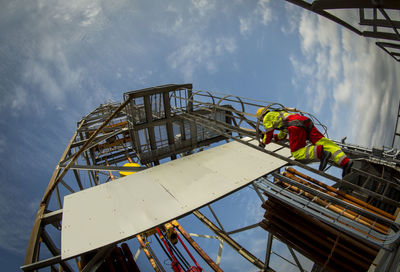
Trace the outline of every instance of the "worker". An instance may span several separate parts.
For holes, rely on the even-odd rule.
[[[311,160],[316,159],[320,160],[319,170],[323,172],[330,158],[339,166],[343,168],[342,177],[349,174],[353,163],[337,145],[329,139],[323,136],[323,135],[314,125],[312,121],[308,117],[298,114],[290,114],[285,111],[269,111],[267,108],[263,107],[257,110],[257,116],[263,123],[265,130],[265,134],[263,134],[261,146],[265,147],[265,145],[270,143],[272,140],[277,141],[284,140],[289,133],[289,142],[291,153],[296,160]],[[277,134],[273,134],[275,129],[281,131]],[[306,142],[308,140],[313,144],[308,146]]]

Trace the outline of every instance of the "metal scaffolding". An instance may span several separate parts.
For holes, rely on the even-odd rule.
[[[314,168],[312,164],[296,161],[291,156],[287,143],[274,143],[262,148],[256,144],[262,132],[260,120],[253,114],[258,107],[268,105],[273,109],[282,109],[282,105],[265,101],[257,101],[235,96],[192,90],[191,84],[161,86],[124,93],[124,102],[103,104],[78,122],[77,130],[68,144],[50,180],[39,207],[26,253],[25,264],[21,268],[24,272],[47,268],[68,271],[93,271],[118,259],[125,258],[127,267],[135,264],[125,246],[113,244],[84,255],[68,259],[62,259],[60,241],[64,196],[118,179],[118,171],[138,172],[171,160],[177,159],[227,141],[236,141],[251,147],[256,152],[263,152],[296,167],[331,182],[334,195],[330,195],[305,183],[279,173],[269,173],[249,186],[260,199],[260,205],[289,206],[317,224],[314,230],[323,229],[352,241],[350,248],[361,243],[369,253],[368,261],[364,260],[364,266],[371,266],[370,260],[377,262],[377,271],[382,271],[399,263],[398,238],[400,234],[398,224],[394,222],[400,206],[400,159],[396,150],[371,149],[339,142],[340,147],[356,162],[351,174],[342,179]],[[300,247],[297,236],[290,237],[276,231],[275,224],[284,224],[272,216],[266,215],[267,220],[234,230],[227,231],[212,208],[209,206],[218,226],[198,210],[193,214],[212,231],[221,242],[230,246],[254,266],[265,271],[274,271],[270,266],[271,253],[304,271],[293,249],[308,257],[318,265],[325,268],[337,265],[331,255],[313,255],[309,248]],[[269,230],[265,261],[238,243],[231,235],[260,227]],[[185,238],[213,271],[220,271],[221,255],[214,262],[177,222],[172,224]],[[156,272],[164,270],[146,239],[149,235],[158,235],[154,232],[135,236]],[[287,259],[272,249],[274,239],[285,242],[294,261]],[[343,200],[344,193],[360,202],[355,206]],[[328,254],[343,245],[333,239]],[[384,256],[378,261],[373,260],[380,249]],[[361,202],[369,205],[360,207]],[[160,226],[162,233],[166,226]],[[317,119],[314,124],[320,125]]]

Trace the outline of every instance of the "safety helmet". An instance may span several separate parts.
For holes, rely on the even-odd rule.
[[[269,110],[265,107],[261,107],[257,110],[256,114],[258,119],[260,116],[261,118],[261,116],[266,114],[266,112],[267,114]]]

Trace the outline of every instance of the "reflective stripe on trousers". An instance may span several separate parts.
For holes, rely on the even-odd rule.
[[[309,145],[309,146],[301,148],[291,153],[296,160],[310,160],[317,159],[317,146],[311,145]]]
[[[306,160],[311,159],[309,160],[317,159],[317,146],[320,145],[324,146],[324,150],[327,151],[331,152],[331,159],[338,165],[340,165],[343,160],[347,157],[343,151],[333,142],[325,137],[322,138],[316,142],[316,145],[312,145],[305,147],[299,149],[291,153],[296,160]]]
[[[316,145],[323,145],[324,147],[324,151],[328,151],[332,153],[331,158],[337,165],[340,165],[343,160],[347,157],[343,151],[332,141],[324,137],[322,138],[316,142]]]

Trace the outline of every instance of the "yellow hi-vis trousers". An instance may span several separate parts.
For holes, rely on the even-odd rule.
[[[327,138],[323,137],[314,144],[316,145],[310,145],[299,149],[291,153],[296,160],[307,160],[320,159],[318,158],[317,157],[317,148],[318,144],[323,146],[325,151],[328,151],[332,153],[331,158],[336,164],[340,166],[342,161],[346,158],[346,156],[344,152],[332,141]]]

